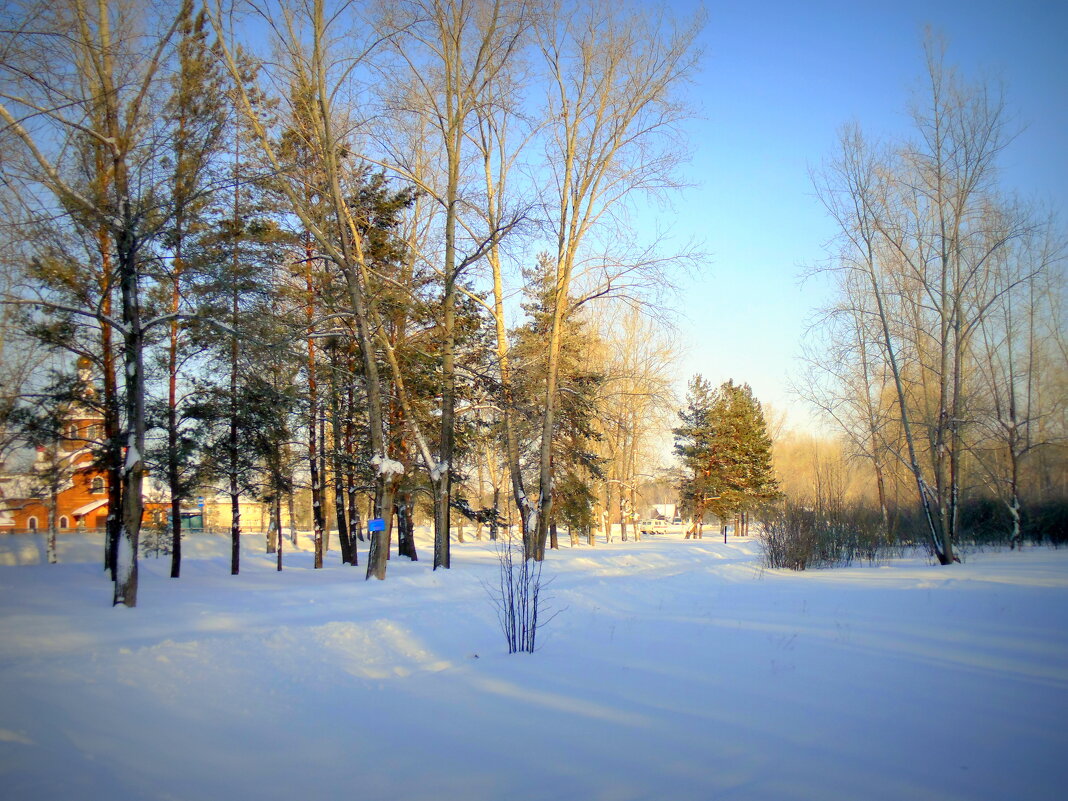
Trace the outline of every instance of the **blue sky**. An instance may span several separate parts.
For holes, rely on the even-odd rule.
[[[837,128],[855,119],[871,137],[889,138],[908,133],[907,109],[911,93],[923,78],[922,31],[929,24],[949,41],[947,63],[959,67],[966,79],[1003,83],[1009,109],[1023,130],[1002,159],[1004,187],[1020,195],[1054,205],[1065,223],[1068,198],[1068,2],[880,2],[813,0],[806,2],[722,2],[706,4],[710,19],[702,38],[706,56],[692,90],[702,117],[689,125],[693,157],[687,173],[697,185],[681,194],[672,212],[676,237],[697,237],[711,257],[706,269],[682,292],[678,307],[682,343],[688,350],[680,369],[680,386],[696,371],[715,383],[731,378],[750,383],[760,399],[790,411],[791,425],[809,425],[804,407],[788,395],[787,388],[806,322],[828,295],[820,282],[799,283],[803,267],[821,261],[834,230],[814,198],[808,171],[834,152]],[[696,7],[688,2],[675,3],[680,11]]]

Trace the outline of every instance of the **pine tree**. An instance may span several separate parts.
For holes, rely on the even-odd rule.
[[[189,356],[183,352],[187,338],[177,316],[186,302],[193,238],[206,227],[201,220],[210,200],[205,187],[209,163],[221,146],[225,120],[225,94],[223,77],[208,41],[205,11],[194,13],[192,0],[183,0],[177,47],[178,71],[171,79],[172,92],[163,113],[172,129],[172,172],[169,187],[173,209],[170,224],[164,232],[163,243],[170,252],[169,291],[168,305],[171,315],[167,356],[166,451],[164,461],[171,506],[171,578],[180,576],[181,550],[181,502],[189,496],[194,481],[190,481],[191,441],[182,429],[179,389],[180,366]]]
[[[772,469],[771,444],[761,406],[748,384],[738,385],[729,380],[719,388],[713,412],[716,445],[721,455],[715,462],[718,468],[722,490],[718,508],[726,514],[734,514],[754,509],[779,495],[778,484]]]
[[[294,356],[287,346],[293,324],[280,297],[283,261],[293,245],[293,238],[281,227],[277,201],[266,190],[265,169],[255,159],[257,152],[248,146],[249,134],[239,117],[233,117],[228,131],[229,163],[225,168],[230,187],[215,194],[208,215],[214,227],[202,237],[204,268],[198,277],[197,300],[204,317],[225,323],[225,328],[217,325],[190,326],[190,336],[195,346],[204,348],[212,368],[203,372],[197,403],[189,415],[199,417],[201,468],[231,499],[231,574],[240,573],[241,494],[262,485],[259,474],[262,465],[245,441],[254,431],[257,414],[244,406],[258,393],[248,386],[269,358]]]
[[[542,432],[538,409],[546,393],[547,366],[546,339],[553,325],[557,325],[559,336],[556,384],[557,398],[550,447],[550,486],[554,501],[568,504],[567,520],[585,520],[577,511],[583,503],[592,504],[593,493],[589,488],[590,480],[603,478],[601,458],[595,453],[594,442],[601,437],[593,422],[599,411],[599,397],[605,376],[587,366],[585,356],[590,349],[590,342],[596,335],[570,297],[563,300],[569,311],[554,323],[556,290],[550,258],[542,253],[536,267],[525,272],[527,301],[522,305],[529,318],[528,324],[513,332],[512,358],[515,362],[513,398],[519,409],[515,425],[521,448],[533,462],[537,439]],[[527,544],[527,557],[542,560],[548,540],[552,549],[557,547],[555,525],[561,518],[549,505],[549,521],[541,530],[546,536]]]
[[[712,431],[712,413],[714,394],[710,384],[700,375],[695,375],[688,384],[685,408],[678,412],[681,425],[673,430],[675,437],[675,452],[689,474],[680,484],[680,505],[692,515],[695,524],[692,533],[698,535],[708,500],[716,496],[717,488],[711,475]]]
[[[678,413],[683,424],[674,430],[676,439],[675,450],[690,474],[679,487],[684,506],[693,510],[695,525],[693,533],[699,536],[703,514],[709,510],[722,520],[739,513],[754,510],[779,495],[778,483],[772,468],[770,439],[761,407],[748,384],[737,385],[730,379],[714,391],[706,380],[699,375],[691,380],[687,395],[687,407]]]

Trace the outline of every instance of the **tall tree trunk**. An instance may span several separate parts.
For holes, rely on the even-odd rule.
[[[398,554],[407,557],[412,561],[418,561],[414,532],[414,494],[408,490],[397,491],[395,507],[397,519],[398,537]]]
[[[356,369],[354,361],[350,366],[350,379],[347,383],[347,408],[349,412],[347,419],[345,437],[346,470],[345,475],[350,543],[354,566],[358,563],[357,550],[357,541],[364,541],[364,537],[358,503],[356,477],[355,422],[355,403],[354,380]]]
[[[450,534],[451,469],[455,435],[455,404],[456,386],[455,363],[455,314],[456,298],[455,251],[456,199],[454,194],[448,199],[446,211],[445,250],[445,280],[442,315],[443,340],[442,377],[443,381],[438,462],[432,472],[434,508],[434,569],[443,568],[447,569],[451,567]],[[450,152],[450,187],[454,170],[458,173],[458,162],[453,166]]]
[[[352,553],[350,541],[350,532],[346,522],[346,510],[345,506],[346,494],[345,481],[346,467],[343,453],[344,437],[340,405],[340,391],[337,385],[336,375],[338,367],[335,363],[335,368],[331,373],[331,409],[333,444],[332,452],[333,462],[334,505],[340,546],[343,564],[352,564]]]
[[[235,235],[231,244],[230,265],[234,281],[231,296],[231,323],[233,330],[230,341],[230,421],[228,446],[229,454],[229,490],[231,506],[231,575],[238,575],[240,567],[240,522],[239,451],[238,382],[240,345],[237,333],[240,313],[240,299],[237,278],[241,270],[240,257],[241,238],[236,236],[241,224],[241,202],[239,173],[241,136],[236,136],[233,169],[232,225]]]
[[[494,318],[498,366],[503,402],[500,412],[504,430],[505,458],[511,484],[513,500],[519,517],[520,539],[525,545],[530,541],[529,524],[531,507],[524,485],[521,467],[518,440],[514,423],[515,403],[513,391],[510,359],[504,307],[502,271],[498,248],[490,249],[489,258],[493,274]]]
[[[129,176],[124,152],[115,148],[110,166],[115,195],[120,201],[119,215],[121,220],[119,228],[111,232],[115,245],[122,314],[124,347],[123,355],[124,363],[125,450],[121,472],[121,524],[117,548],[113,605],[136,606],[138,583],[138,546],[143,513],[144,437],[144,372],[143,361],[144,333],[142,329],[137,262],[139,245],[130,198]],[[106,51],[102,73],[103,89],[110,94],[113,90],[114,64],[111,52],[110,30],[107,26],[106,14],[99,21],[101,43]],[[119,110],[115,103],[107,102],[105,109],[105,128],[115,143],[121,141]]]
[[[546,375],[546,384],[542,409],[541,439],[539,453],[539,495],[537,507],[537,518],[533,540],[524,556],[539,561],[544,560],[546,542],[552,514],[553,498],[553,477],[552,448],[557,402],[556,392],[559,372],[559,361],[564,319],[570,281],[570,262],[565,258],[557,263],[557,276],[552,296],[553,312],[549,335]]]
[[[308,458],[311,487],[311,497],[313,525],[314,569],[323,568],[323,543],[324,517],[322,503],[322,479],[317,445],[319,408],[317,385],[316,349],[314,337],[315,291],[313,276],[313,267],[314,253],[311,246],[310,237],[306,236],[305,255],[305,271],[307,298],[305,310],[307,326],[308,415],[307,419],[308,437]]]
[[[241,522],[239,473],[240,473],[238,388],[238,378],[240,346],[236,333],[231,336],[230,345],[230,412],[228,445],[229,465],[229,492],[231,508],[231,575],[238,575],[240,568],[240,546]],[[231,300],[232,321],[236,324],[239,314],[239,297],[235,286]],[[237,259],[236,247],[233,258]]]
[[[277,550],[276,571],[281,572],[283,568],[283,559],[282,561],[284,536],[282,534],[281,507],[281,501],[280,488],[277,488],[271,502],[272,517],[274,522],[274,526],[277,536]]]
[[[106,566],[115,581],[119,540],[121,530],[123,445],[122,447],[120,404],[110,326],[102,327],[102,337],[105,344],[102,355],[104,394],[104,434],[106,442],[106,462],[108,509],[106,521]],[[110,313],[110,300],[106,304]]]
[[[171,565],[170,576],[177,579],[180,575],[182,534],[181,529],[181,493],[179,467],[178,439],[177,390],[179,327],[177,317],[170,322],[168,350],[167,441],[167,476],[170,496],[171,550]],[[179,310],[180,300],[179,278],[181,271],[182,261],[180,240],[182,236],[179,232],[175,258],[171,303],[171,313],[176,315]]]
[[[931,507],[931,500],[926,483],[923,478],[923,473],[917,458],[912,428],[903,381],[898,365],[896,350],[891,336],[888,314],[883,301],[883,295],[874,272],[868,272],[877,306],[882,338],[882,344],[889,362],[894,381],[902,431],[906,441],[910,469],[917,486],[919,500],[923,511],[932,548],[940,563],[944,565],[952,562],[951,553],[947,554],[940,524]]]
[[[118,263],[122,301],[124,336],[126,447],[122,479],[122,524],[117,559],[113,603],[136,607],[138,581],[138,568],[137,559],[143,510],[142,492],[144,469],[144,398],[143,335],[141,320],[137,263],[137,246],[128,202],[124,202],[123,213],[125,228],[117,239]]]
[[[105,321],[100,325],[101,353],[101,367],[103,391],[103,424],[105,444],[105,468],[107,479],[107,496],[108,500],[105,537],[105,568],[110,574],[113,582],[117,576],[116,567],[119,538],[121,530],[122,452],[119,399],[111,325]],[[105,227],[101,227],[97,233],[102,263],[100,281],[102,315],[109,319],[112,313],[111,259],[110,236]]]
[[[320,495],[321,507],[323,514],[323,539],[322,550],[324,559],[330,548],[331,528],[329,518],[329,510],[326,500],[326,489],[328,481],[327,458],[327,446],[325,404],[321,402],[319,418],[319,459]]]
[[[434,569],[451,567],[450,532],[451,471],[455,436],[455,409],[456,387],[455,362],[456,266],[455,242],[457,218],[457,191],[459,176],[459,142],[448,148],[448,185],[446,199],[444,270],[444,288],[442,304],[442,384],[442,395],[438,463],[432,471],[434,510]]]
[[[291,489],[287,494],[287,504],[290,528],[290,534],[291,544],[295,546],[298,544],[298,537],[296,521],[294,495]],[[290,486],[292,485],[292,481],[290,481]]]

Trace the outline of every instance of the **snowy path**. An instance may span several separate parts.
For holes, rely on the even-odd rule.
[[[495,580],[495,558],[487,543],[453,544],[453,571],[432,573],[428,542],[421,540],[423,562],[391,561],[387,582],[363,582],[363,568],[342,568],[333,552],[326,570],[312,571],[308,552],[289,553],[282,574],[261,554],[262,537],[247,537],[242,576],[229,577],[226,540],[206,537],[190,543],[181,580],[169,580],[165,560],[144,559],[138,610],[111,609],[96,544],[64,540],[60,565],[0,566],[0,799],[203,799],[464,799],[1039,799],[1060,797],[1068,783],[1068,550],[978,554],[948,570],[913,559],[882,566],[797,574],[760,571],[755,542],[689,541],[669,536],[549,554],[551,606],[558,610],[535,655],[507,655],[482,583]],[[34,542],[0,538],[0,564],[33,561]]]

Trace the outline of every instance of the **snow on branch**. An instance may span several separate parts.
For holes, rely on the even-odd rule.
[[[392,475],[402,475],[406,472],[403,464],[395,460],[376,454],[372,457],[371,462],[379,475],[387,476]]]

